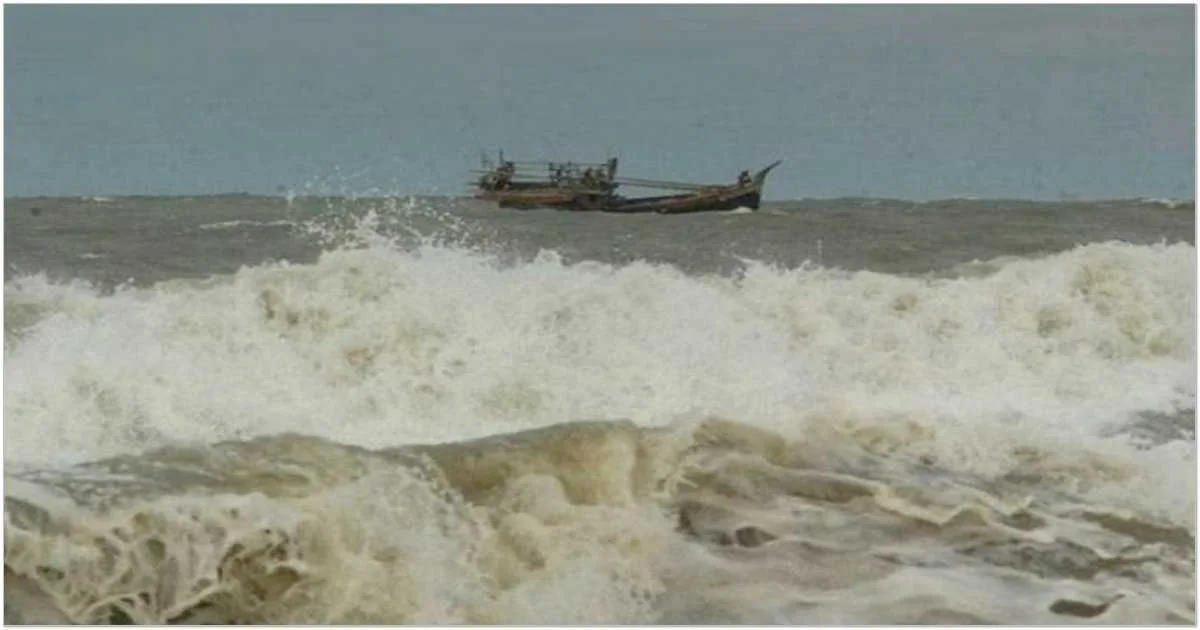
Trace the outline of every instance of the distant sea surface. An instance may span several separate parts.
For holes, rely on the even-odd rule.
[[[506,210],[452,197],[182,197],[8,198],[5,205],[5,622],[316,623],[1195,624],[1196,213],[1192,201],[1138,200],[1093,202],[814,200],[767,203],[757,212],[638,216]]]

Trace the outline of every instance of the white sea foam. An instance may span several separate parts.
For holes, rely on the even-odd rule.
[[[151,623],[239,620],[244,623],[648,623],[655,620],[646,594],[662,589],[654,568],[664,557],[662,546],[684,543],[671,535],[670,522],[655,509],[571,506],[555,483],[538,485],[536,493],[523,492],[519,481],[488,520],[485,512],[448,493],[440,484],[405,469],[379,471],[298,500],[268,499],[260,494],[165,498],[132,504],[106,514],[62,522],[56,535],[39,535],[21,514],[5,510],[6,592],[17,596],[25,622],[68,619],[84,623],[106,623],[115,608],[130,622]],[[70,567],[70,571],[48,570],[44,567]]]
[[[1171,209],[1183,206],[1192,202],[1192,200],[1171,198],[1143,198],[1139,200],[1144,203],[1158,205]]]
[[[40,304],[39,317],[6,342],[5,456],[16,463],[55,466],[162,446],[296,432],[369,447],[458,440],[588,418],[628,418],[645,427],[711,414],[813,440],[848,439],[903,456],[932,458],[951,470],[990,475],[1031,466],[1119,506],[1148,509],[1190,524],[1194,510],[1194,442],[1178,442],[1141,452],[1117,429],[1145,411],[1171,415],[1195,407],[1195,248],[1187,244],[1143,246],[1104,242],[1037,259],[1007,259],[970,278],[924,279],[816,268],[783,270],[752,263],[741,278],[690,277],[671,267],[639,263],[618,267],[589,262],[566,266],[554,252],[508,267],[483,254],[440,244],[402,252],[379,239],[362,248],[329,251],[311,266],[280,263],[244,269],[230,277],[100,293],[84,284],[54,284],[34,275],[18,278],[6,286],[6,304]]]

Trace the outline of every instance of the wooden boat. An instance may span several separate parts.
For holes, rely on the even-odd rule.
[[[762,189],[766,177],[770,171],[779,165],[781,161],[776,161],[751,176],[745,171],[737,184],[705,187],[690,193],[626,199],[614,196],[613,204],[605,210],[612,212],[637,213],[652,212],[663,214],[679,214],[712,211],[726,211],[740,208],[759,209]]]
[[[763,185],[767,174],[781,163],[776,161],[751,176],[748,171],[743,171],[734,185],[711,185],[617,177],[618,160],[614,157],[603,163],[518,163],[504,160],[502,152],[499,165],[482,171],[477,184],[476,198],[494,201],[501,207],[523,209],[539,208],[620,213],[652,213],[675,214],[711,211],[724,211],[742,208],[758,209]],[[615,194],[616,188],[622,185],[632,187],[685,190],[690,192],[665,195],[628,198]],[[531,165],[542,165],[546,168],[546,176],[541,176],[531,171]]]

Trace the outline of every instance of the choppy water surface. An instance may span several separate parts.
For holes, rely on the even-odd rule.
[[[990,201],[808,201],[770,204],[761,211],[674,217],[503,211],[449,199],[198,198],[8,199],[5,211],[5,617],[8,622],[469,623],[854,623],[1194,624],[1196,287],[1193,205],[1151,201],[1045,204]]]

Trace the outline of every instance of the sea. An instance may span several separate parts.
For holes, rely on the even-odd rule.
[[[840,198],[766,202],[760,209],[678,216],[517,211],[452,196],[211,195],[26,197],[5,199],[4,350],[5,623],[510,624],[1183,624],[1196,624],[1196,208],[1191,200],[1040,201]]]

